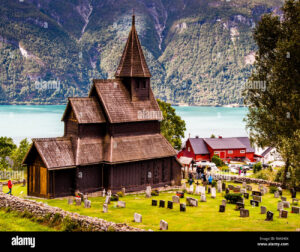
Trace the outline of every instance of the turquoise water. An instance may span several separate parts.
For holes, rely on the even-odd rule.
[[[64,105],[34,105],[30,106],[22,105],[2,105],[0,108],[0,136],[5,136],[12,137],[17,144],[24,138],[54,137],[63,135],[64,126],[61,120],[65,107]],[[204,107],[179,107],[175,106],[176,112],[179,115],[186,121],[187,130],[185,135],[186,139],[189,135],[194,138],[197,134],[200,137],[210,137],[211,134],[220,135],[224,137],[241,136],[246,136],[245,125],[243,119],[247,112],[247,108]]]

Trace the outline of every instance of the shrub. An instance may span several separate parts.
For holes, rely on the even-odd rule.
[[[52,226],[57,225],[59,225],[61,222],[62,217],[61,214],[57,213],[55,213],[51,219],[51,223],[50,223]]]
[[[157,190],[152,190],[151,192],[151,196],[159,196],[159,191]]]
[[[67,216],[67,217],[64,218],[63,223],[63,230],[67,232],[81,231],[80,230],[80,226],[78,225],[79,224],[71,220],[71,218]]]
[[[240,193],[229,193],[225,195],[225,199],[231,204],[236,204],[237,202],[242,200],[242,194]]]
[[[111,201],[118,201],[119,199],[119,195],[117,194],[113,194],[111,197]]]
[[[276,186],[270,186],[269,188],[269,192],[273,194],[274,193],[278,190]]]
[[[121,191],[117,192],[117,195],[120,197],[124,197],[125,196],[123,192],[124,191]]]
[[[256,173],[262,169],[262,165],[261,162],[259,162],[255,164],[253,168],[253,173]]]
[[[254,174],[253,175],[254,178],[266,180],[270,181],[274,181],[275,177],[275,174],[269,170],[267,169],[265,170],[261,170],[258,172]]]
[[[219,167],[224,165],[224,163],[220,157],[216,155],[213,156],[211,161],[217,165],[215,166],[218,166]]]

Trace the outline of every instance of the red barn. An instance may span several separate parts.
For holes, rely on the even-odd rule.
[[[177,157],[179,158],[183,156],[193,158],[194,161],[209,160],[214,156],[212,155],[218,155],[221,159],[226,160],[232,160],[236,159],[243,160],[249,160],[254,163],[255,159],[255,149],[251,146],[250,141],[248,137],[243,137],[221,138],[223,137],[215,138],[201,138],[195,137],[197,138],[189,138],[186,142],[185,147],[178,153]]]

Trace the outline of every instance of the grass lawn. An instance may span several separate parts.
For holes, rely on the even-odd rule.
[[[3,210],[0,210],[0,231],[56,231],[55,229],[32,221],[26,218],[24,218],[20,217],[17,213],[13,212],[8,212],[8,213]]]
[[[102,206],[105,198],[101,197],[89,198],[92,202],[92,208],[86,210],[83,206],[67,205],[67,199],[36,200],[45,202],[49,205],[59,207],[65,210],[79,213],[79,214],[92,216],[119,223],[126,223],[132,226],[141,228],[146,230],[150,229],[155,231],[159,230],[159,223],[161,219],[167,221],[169,225],[169,231],[295,231],[300,228],[300,215],[291,213],[289,208],[288,219],[280,219],[277,209],[277,203],[279,199],[274,198],[274,194],[268,193],[264,196],[261,204],[274,213],[274,221],[270,222],[265,221],[266,215],[260,213],[260,207],[252,207],[250,204],[251,195],[247,201],[245,198],[245,208],[250,210],[250,218],[239,218],[239,211],[234,211],[235,205],[227,204],[225,213],[219,213],[218,210],[225,193],[217,193],[216,199],[212,199],[207,193],[207,202],[199,202],[199,207],[187,207],[186,212],[179,212],[179,204],[174,204],[174,209],[161,208],[151,206],[151,199],[145,197],[145,195],[129,195],[119,199],[126,202],[126,208],[116,208],[116,202],[110,202],[108,213],[102,213]],[[152,197],[152,199],[165,200],[167,206],[167,201],[172,199],[176,192],[163,192],[158,196]],[[142,215],[143,223],[133,223],[133,216],[135,212]],[[284,191],[283,196],[286,196],[288,201],[292,202],[289,191]],[[253,190],[257,189],[257,185],[252,184]],[[186,199],[180,199],[182,203],[186,203]],[[199,200],[200,196],[193,196]],[[191,195],[185,194],[185,197]],[[228,184],[236,184],[231,182]]]

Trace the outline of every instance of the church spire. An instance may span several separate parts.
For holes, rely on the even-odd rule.
[[[150,72],[147,65],[142,49],[137,33],[135,26],[135,16],[133,12],[132,19],[132,25],[131,30],[128,37],[126,45],[124,49],[123,54],[121,59],[117,70],[115,74],[115,77],[139,77],[150,78],[151,76]]]

